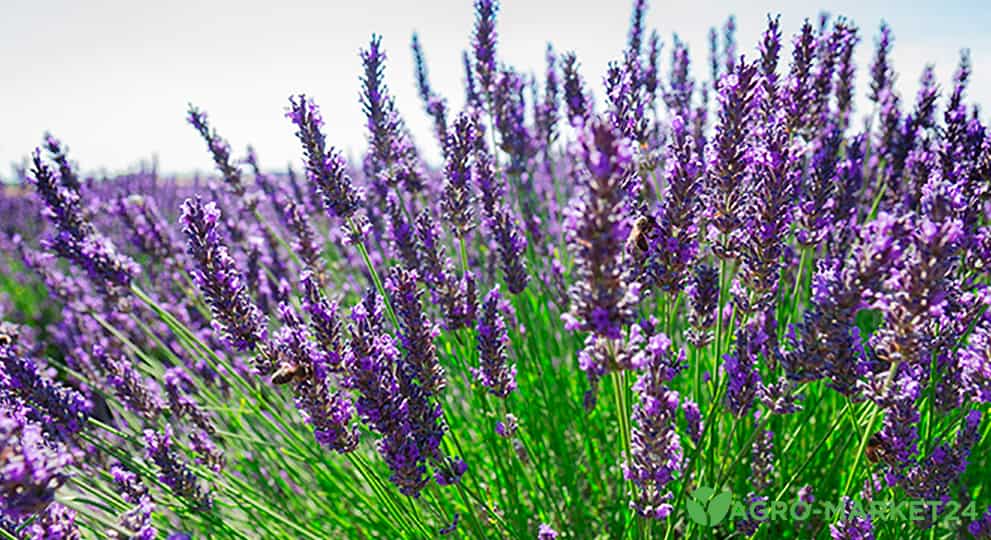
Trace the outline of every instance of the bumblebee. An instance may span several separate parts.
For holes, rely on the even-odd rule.
[[[872,463],[884,462],[889,464],[894,461],[894,457],[891,453],[886,443],[881,439],[880,434],[874,433],[868,440],[865,450],[865,454],[868,460]]]
[[[272,382],[276,385],[283,385],[290,382],[302,380],[306,375],[306,371],[300,365],[282,362],[272,376]]]
[[[657,225],[653,217],[643,215],[637,218],[629,235],[625,243],[625,251],[629,254],[643,254],[649,249],[649,241],[654,235]]]

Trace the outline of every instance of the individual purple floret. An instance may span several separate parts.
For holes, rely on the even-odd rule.
[[[190,103],[187,113],[187,120],[199,133],[206,143],[216,166],[228,188],[238,197],[245,196],[246,190],[242,181],[241,171],[233,160],[229,143],[218,134],[216,130],[211,128],[208,122],[207,114]]]
[[[212,494],[200,486],[196,475],[173,447],[173,432],[170,426],[166,425],[163,432],[157,433],[152,430],[145,430],[144,434],[146,454],[147,459],[151,460],[159,468],[159,480],[173,491],[176,495],[185,499],[203,509],[207,509],[213,506]]]
[[[187,252],[195,265],[193,276],[211,309],[215,330],[228,346],[237,351],[251,351],[264,344],[267,338],[267,330],[263,316],[251,299],[241,280],[240,273],[222,240],[217,227],[220,219],[220,211],[213,202],[205,204],[198,198],[186,199],[182,206],[180,220],[187,238]],[[259,357],[256,367],[261,374],[266,375],[272,372],[271,360],[263,353]]]
[[[495,396],[505,398],[516,389],[516,366],[509,364],[507,349],[509,342],[506,325],[499,308],[501,296],[497,285],[486,297],[482,306],[482,312],[477,325],[477,346],[479,354],[479,367],[471,370],[477,382]]]
[[[647,355],[644,362],[637,367],[642,372],[632,390],[640,397],[633,410],[632,419],[634,426],[632,432],[632,460],[624,465],[624,476],[638,488],[637,497],[630,505],[639,515],[651,519],[664,519],[674,510],[670,502],[672,495],[667,486],[680,472],[683,465],[683,456],[680,439],[676,430],[676,418],[679,405],[679,394],[666,386],[672,375],[670,367],[673,359],[669,340],[661,334],[655,337],[663,338],[666,346],[656,354]]]
[[[623,225],[622,210],[624,195],[622,185],[629,171],[631,159],[631,150],[629,141],[619,136],[610,125],[597,119],[580,134],[577,155],[588,173],[582,176],[583,192],[572,208],[566,222],[568,240],[575,257],[575,281],[570,290],[571,310],[563,316],[566,328],[573,331],[590,332],[611,339],[620,339],[622,326],[633,321],[633,309],[638,297],[638,284],[627,285],[622,277],[623,243],[628,232]]]
[[[537,540],[557,540],[559,533],[548,524],[544,523],[541,523],[538,528]]]
[[[302,144],[303,148],[307,175],[312,185],[316,186],[322,198],[324,206],[329,213],[342,219],[349,219],[360,206],[360,196],[352,185],[345,160],[335,148],[327,148],[325,138],[321,130],[323,120],[315,103],[304,95],[300,95],[295,99],[290,97],[290,106],[287,115],[297,127],[296,134]]]

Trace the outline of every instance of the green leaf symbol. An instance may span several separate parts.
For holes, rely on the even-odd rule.
[[[716,526],[726,517],[732,503],[732,495],[730,491],[724,491],[714,496],[715,490],[709,487],[701,486],[692,492],[686,502],[686,510],[690,518],[695,522],[701,525]]]
[[[701,525],[708,525],[708,517],[704,508],[699,502],[693,499],[688,499],[686,502],[686,509],[689,516],[693,521]]]
[[[711,525],[718,525],[726,516],[732,503],[732,495],[730,491],[724,491],[713,498],[708,506],[708,513],[711,520]]]

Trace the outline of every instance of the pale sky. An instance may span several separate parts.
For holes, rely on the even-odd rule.
[[[204,144],[184,120],[187,101],[203,108],[240,157],[249,143],[255,146],[264,169],[280,169],[300,162],[300,150],[284,111],[290,93],[312,94],[322,108],[329,142],[357,154],[364,148],[364,121],[358,101],[360,65],[358,51],[374,32],[382,35],[389,59],[385,75],[399,108],[427,157],[438,155],[428,121],[416,93],[409,44],[412,31],[419,31],[434,88],[448,98],[452,112],[463,105],[461,50],[468,48],[473,19],[471,0],[255,1],[251,0],[142,2],[133,1],[3,0],[0,23],[0,177],[9,177],[9,165],[26,157],[49,129],[69,146],[72,158],[86,171],[123,171],[156,153],[165,172],[207,171],[213,168]],[[815,19],[822,10],[851,19],[860,27],[862,40],[858,48],[858,103],[864,104],[866,73],[880,20],[887,20],[896,35],[893,58],[903,99],[912,102],[923,65],[934,62],[938,79],[946,89],[963,47],[971,48],[974,70],[968,98],[991,108],[991,2],[976,0],[916,2],[777,0],[762,3],[709,0],[654,2],[650,7],[645,27],[659,30],[665,44],[661,73],[666,75],[673,32],[690,44],[695,78],[708,79],[708,27],[721,27],[728,14],[736,15],[739,50],[752,58],[768,13],[780,13],[787,43],[783,50],[783,70],[790,59],[790,39],[805,17]],[[599,94],[607,62],[620,57],[628,29],[632,1],[580,0],[503,0],[498,21],[499,59],[527,72],[542,73],[547,42],[559,51],[576,50],[583,72]]]

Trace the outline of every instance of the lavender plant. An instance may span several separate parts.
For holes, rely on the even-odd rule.
[[[686,42],[651,31],[648,2],[633,1],[628,38],[602,78],[586,70],[568,44],[543,45],[539,78],[504,61],[496,1],[476,0],[469,47],[464,53],[464,109],[453,109],[458,91],[433,87],[421,36],[413,33],[414,81],[433,136],[416,142],[399,111],[383,39],[374,35],[361,51],[360,98],[368,142],[354,158],[332,145],[333,128],[307,94],[289,96],[286,117],[301,152],[288,171],[269,169],[251,147],[242,157],[195,106],[186,115],[216,166],[210,177],[166,177],[155,167],[102,179],[86,177],[62,141],[47,133],[0,201],[0,537],[19,539],[136,538],[531,538],[548,539],[795,538],[991,538],[988,483],[991,449],[991,274],[991,135],[967,91],[974,65],[965,51],[953,79],[941,85],[932,66],[924,69],[915,98],[897,92],[892,29],[881,24],[864,89],[856,85],[858,46],[868,33],[846,18],[806,20],[789,40],[777,15],[748,48],[732,16],[710,32],[710,60],[699,77]],[[929,500],[925,512],[890,515],[882,509]],[[443,161],[430,164],[418,143],[436,144]],[[788,512],[799,503],[819,510],[801,519]],[[873,110],[855,108],[859,92]]]

